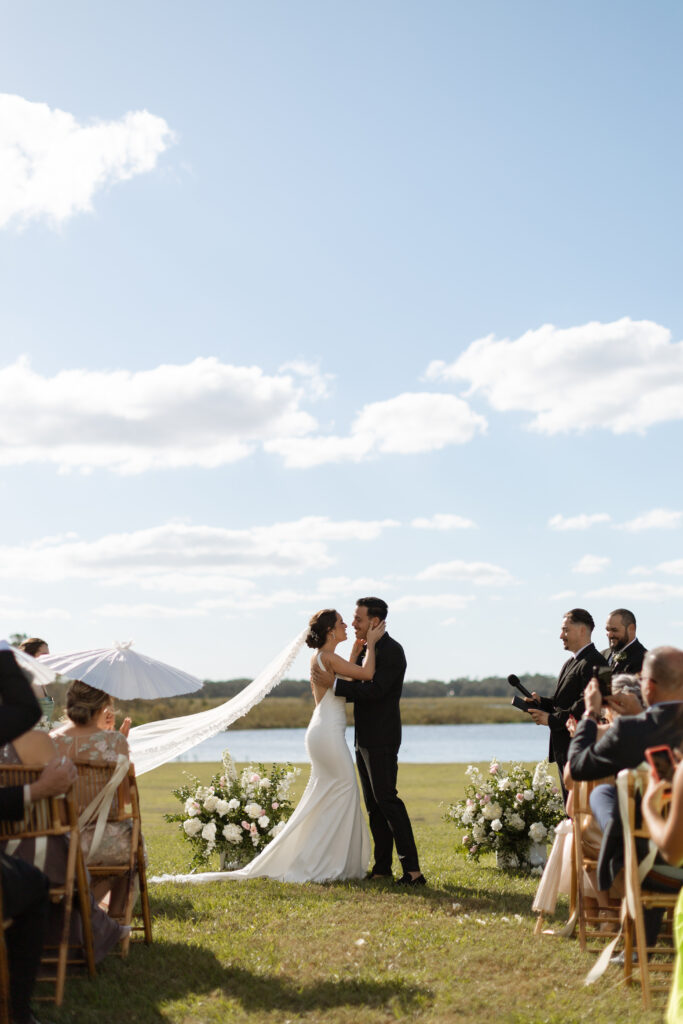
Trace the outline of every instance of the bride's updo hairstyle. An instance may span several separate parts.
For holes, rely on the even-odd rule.
[[[322,647],[326,641],[329,631],[335,627],[338,613],[335,609],[324,609],[314,614],[310,620],[309,625],[309,631],[306,637],[306,644],[311,648],[318,649]]]
[[[93,717],[111,702],[111,697],[103,691],[78,680],[74,680],[69,686],[66,695],[66,714],[73,723],[79,725],[87,725]]]

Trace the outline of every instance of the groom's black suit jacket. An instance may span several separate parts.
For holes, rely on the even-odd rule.
[[[354,703],[355,743],[357,747],[368,748],[383,746],[399,748],[401,741],[401,722],[399,705],[406,668],[406,659],[402,646],[385,632],[375,647],[375,674],[370,681],[336,679],[335,693]]]
[[[549,713],[548,723],[550,730],[549,761],[556,761],[562,768],[567,760],[570,737],[565,725],[571,714],[578,720],[584,712],[583,692],[593,675],[594,666],[606,666],[606,661],[592,642],[580,652],[566,661],[560,671],[556,688],[552,698],[541,698],[541,708]]]
[[[17,664],[11,651],[1,650],[0,655],[0,697],[2,701],[0,708],[0,747],[31,729],[39,720],[42,712],[27,680]],[[0,787],[0,820],[18,820],[24,813],[23,786]]]

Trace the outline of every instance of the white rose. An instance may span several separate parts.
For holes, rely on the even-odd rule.
[[[216,809],[218,802],[218,798],[213,794],[209,794],[204,800],[203,805],[205,810],[212,812]]]
[[[222,830],[222,834],[227,841],[234,844],[239,844],[242,840],[242,830],[235,824],[229,822]]]
[[[240,808],[240,801],[235,798],[231,798],[227,804],[229,810],[234,810]]]
[[[523,796],[524,800],[529,802],[533,800],[535,796],[534,791],[529,789],[523,791]]]
[[[219,816],[224,817],[228,814],[229,808],[228,802],[223,799],[218,799],[216,805],[215,809]]]
[[[258,819],[258,825],[264,829],[268,827],[270,820],[267,815],[263,814]]]
[[[270,779],[264,777],[260,779],[259,786],[262,789],[266,789],[270,788],[271,784]]]
[[[500,832],[503,828],[503,824],[499,818],[492,821],[491,826],[492,830],[496,832]]]
[[[202,822],[196,818],[189,818],[183,822],[183,828],[187,835],[191,837],[196,835],[202,829]]]
[[[512,783],[509,777],[502,777],[498,782],[498,791],[505,791],[511,788]]]
[[[199,815],[201,808],[199,803],[195,799],[190,797],[186,801],[184,807],[184,811],[189,817],[193,817]]]
[[[263,814],[263,811],[259,804],[254,802],[245,805],[245,811],[248,817],[255,819],[259,817]]]
[[[529,836],[533,842],[538,843],[542,842],[546,837],[548,833],[546,826],[540,822],[534,822],[530,827],[528,833]]]
[[[506,819],[511,828],[518,830],[522,830],[524,827],[524,820],[519,814],[515,813],[510,813],[512,814],[506,815]]]

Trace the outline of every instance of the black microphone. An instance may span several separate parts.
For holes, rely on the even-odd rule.
[[[526,697],[532,698],[532,694],[525,688],[518,677],[514,674],[510,674],[507,678],[508,683],[512,686],[518,690]]]

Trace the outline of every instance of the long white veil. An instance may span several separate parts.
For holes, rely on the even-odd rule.
[[[227,727],[257,704],[280,682],[301,648],[308,632],[307,628],[286,646],[239,694],[215,708],[182,717],[141,725],[132,729],[129,736],[131,758],[138,776],[171,760]]]

